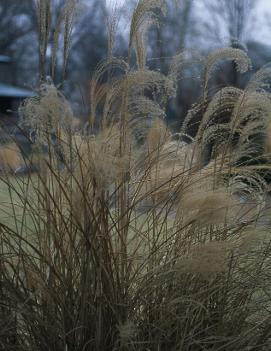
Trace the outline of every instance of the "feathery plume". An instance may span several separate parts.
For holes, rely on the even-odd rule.
[[[214,70],[218,61],[223,60],[232,60],[236,63],[237,71],[241,73],[244,73],[251,68],[251,62],[247,54],[247,53],[242,50],[233,48],[222,48],[224,49],[219,49],[209,54],[206,60],[204,69],[203,82],[203,99],[206,100],[208,94],[207,89],[208,84],[211,74]]]

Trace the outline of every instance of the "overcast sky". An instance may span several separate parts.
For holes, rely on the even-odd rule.
[[[251,37],[255,40],[259,41],[267,45],[271,45],[271,0],[254,0],[256,4],[256,13],[254,14],[256,21],[253,20],[253,28],[251,28]],[[109,5],[115,2],[119,6],[126,4],[124,3],[129,3],[130,0],[106,0]],[[197,3],[201,3],[201,0],[193,0]],[[220,0],[213,0],[218,1]]]
[[[255,35],[256,39],[268,45],[271,45],[271,0],[253,0],[258,3],[257,8],[257,14],[256,14],[258,22],[257,25],[257,31],[255,31]],[[267,24],[269,21],[269,25]]]

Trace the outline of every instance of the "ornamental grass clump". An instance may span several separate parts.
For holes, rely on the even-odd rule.
[[[140,0],[133,13],[127,60],[112,57],[112,34],[110,38],[110,51],[106,60],[98,66],[91,83],[91,106],[88,126],[79,132],[72,129],[72,110],[64,96],[45,76],[51,7],[49,0],[39,5],[41,84],[35,97],[27,100],[21,108],[21,127],[26,129],[36,153],[24,160],[27,166],[35,165],[38,171],[21,177],[1,176],[6,198],[1,206],[0,229],[1,237],[0,268],[0,348],[4,350],[66,351],[151,350],[214,351],[269,350],[271,346],[270,283],[270,264],[271,242],[269,223],[261,221],[266,202],[268,186],[265,178],[271,164],[254,162],[258,151],[269,152],[268,139],[258,145],[253,137],[257,131],[266,136],[270,130],[268,89],[262,90],[267,83],[265,72],[256,73],[244,90],[228,87],[211,97],[208,86],[210,75],[215,73],[217,60],[234,60],[242,73],[250,67],[250,59],[240,49],[224,49],[210,55],[205,62],[201,58],[203,89],[199,103],[191,108],[178,134],[174,133],[166,126],[166,104],[175,94],[177,76],[181,74],[184,56],[177,54],[168,75],[149,70],[146,63],[146,31],[150,24],[157,25],[161,15],[165,14],[165,1]],[[65,39],[70,32],[72,1],[68,1],[61,17],[64,21]],[[205,105],[196,136],[189,136],[189,125]],[[212,146],[209,158],[204,157],[209,141]],[[58,32],[54,36],[58,41],[61,36]],[[102,89],[99,82],[106,80]]]

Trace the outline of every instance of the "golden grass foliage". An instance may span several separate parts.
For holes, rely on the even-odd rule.
[[[23,162],[20,150],[18,146],[17,146],[15,142],[10,142],[0,147],[0,167],[1,171],[8,172],[14,172]]]
[[[163,118],[168,99],[174,95],[176,76],[172,74],[184,57],[177,56],[168,76],[146,69],[143,35],[151,22],[157,24],[159,11],[165,12],[164,1],[139,0],[133,16],[129,46],[130,54],[127,61],[116,59],[110,54],[105,62],[100,64],[93,77],[91,91],[91,108],[88,127],[78,133],[71,128],[72,112],[67,101],[51,82],[41,84],[36,97],[28,100],[20,109],[25,124],[37,136],[35,142],[39,167],[38,173],[19,178],[1,177],[8,189],[11,210],[7,221],[7,208],[2,206],[5,219],[0,221],[1,240],[0,267],[0,348],[4,350],[47,351],[172,350],[193,351],[206,350],[219,351],[269,350],[271,333],[270,296],[270,222],[266,220],[267,183],[264,178],[270,164],[245,163],[239,160],[258,149],[252,137],[257,131],[265,135],[270,133],[269,109],[270,94],[264,89],[267,72],[256,73],[244,91],[230,87],[222,89],[209,101],[208,82],[217,61],[224,58],[234,60],[243,72],[250,66],[247,55],[239,50],[227,49],[210,54],[202,70],[203,88],[202,100],[189,113],[180,133],[176,135],[170,131]],[[49,10],[49,1],[40,4],[40,30],[43,36],[42,55],[45,49]],[[207,107],[195,138],[187,135],[190,122],[203,105]],[[211,140],[214,146],[209,159],[204,159],[204,149]],[[137,51],[137,68],[130,63],[133,48]],[[262,147],[269,153],[269,141],[265,140]],[[218,117],[226,113],[228,118],[223,124]],[[107,76],[107,84],[100,89],[100,82]],[[138,131],[143,139],[140,144],[137,140]],[[115,68],[120,68],[118,76],[113,74]],[[47,154],[40,152],[46,146]]]

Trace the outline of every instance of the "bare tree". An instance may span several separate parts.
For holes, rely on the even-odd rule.
[[[21,39],[32,32],[35,25],[34,21],[35,15],[35,10],[33,1],[9,0],[1,0],[0,5],[0,53],[8,54],[14,49],[14,45]]]
[[[170,0],[166,2],[168,9],[166,17],[161,19],[161,25],[157,27],[151,32],[149,41],[150,45],[151,56],[153,56],[152,66],[156,66],[160,69],[164,71],[166,70],[171,57],[175,55],[178,52],[186,48],[188,39],[193,33],[192,20],[193,0],[178,0],[177,2]]]
[[[251,20],[253,12],[254,7],[256,2],[253,0],[203,0],[203,10],[207,12],[202,22],[207,30],[207,34],[216,41],[221,40],[226,37],[232,40],[242,41],[246,41],[248,36],[247,29],[249,24],[252,24]]]

